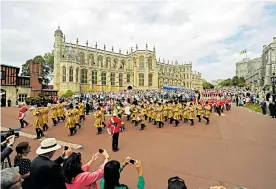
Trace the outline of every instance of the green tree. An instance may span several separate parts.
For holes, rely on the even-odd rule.
[[[213,85],[205,80],[202,80],[202,83],[203,89],[212,89],[215,87]]]
[[[70,90],[66,90],[68,91],[62,95],[63,97],[67,98],[71,98],[72,97],[74,93]]]
[[[34,57],[33,60],[35,62],[41,63],[42,67],[42,78],[43,84],[49,84],[50,80],[52,79],[51,76],[53,72],[54,66],[54,56],[53,52],[47,52],[49,53],[45,53],[44,56],[39,55]],[[22,71],[21,75],[24,76],[28,76],[30,75],[30,71],[29,66],[31,59],[29,60],[27,60],[26,63],[23,64],[21,70]]]
[[[235,76],[232,78],[232,85],[234,86],[238,86],[239,82],[240,78],[239,80],[239,77]]]

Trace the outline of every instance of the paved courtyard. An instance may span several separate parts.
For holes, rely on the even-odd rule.
[[[93,118],[90,114],[85,121],[83,126],[76,135],[72,137],[68,137],[68,130],[64,127],[64,123],[60,123],[57,127],[52,127],[52,122],[50,122],[50,130],[45,133],[45,137],[55,137],[59,140],[82,145],[85,149],[81,150],[85,161],[89,159],[99,148],[106,148],[110,154],[111,159],[122,160],[127,156],[130,156],[141,161],[143,165],[143,171],[146,183],[146,188],[153,189],[167,188],[167,179],[176,175],[184,179],[189,189],[205,189],[212,185],[223,185],[229,188],[234,188],[238,186],[243,186],[252,189],[274,189],[276,185],[276,119],[250,112],[242,108],[233,107],[231,111],[220,117],[213,114],[211,118],[211,123],[207,126],[203,123],[196,122],[194,128],[184,123],[176,128],[166,123],[165,128],[159,129],[149,123],[144,131],[139,131],[139,128],[128,122],[126,124],[128,130],[120,135],[119,144],[120,151],[115,153],[111,151],[111,140],[106,132],[102,135],[96,135],[96,130],[93,126]],[[18,109],[14,107],[9,108],[1,108],[2,126],[5,127],[17,128],[19,125],[17,118]],[[128,185],[131,188],[136,188],[137,174],[135,167],[131,166],[126,167],[121,176],[121,182]],[[35,140],[24,137],[20,137],[16,142],[25,141],[29,141],[32,147],[31,158],[35,158],[35,150],[39,145],[40,141]],[[32,124],[23,130],[24,133],[35,134]],[[33,118],[29,111],[26,119],[31,123]],[[55,154],[59,155],[60,151]],[[93,167],[95,168],[99,163]]]

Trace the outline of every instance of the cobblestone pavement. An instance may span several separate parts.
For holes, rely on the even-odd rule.
[[[74,144],[80,145],[85,149],[77,150],[82,152],[85,162],[100,148],[104,148],[108,150],[112,159],[121,160],[128,156],[141,160],[146,183],[146,188],[153,189],[167,188],[167,179],[176,175],[184,179],[188,187],[192,189],[205,189],[212,185],[223,185],[229,188],[234,188],[238,186],[243,186],[252,189],[273,189],[276,185],[276,119],[274,119],[251,112],[239,107],[233,107],[230,112],[225,112],[225,116],[220,116],[212,115],[210,125],[205,126],[205,122],[201,123],[196,122],[195,126],[193,127],[183,123],[176,128],[166,123],[164,128],[159,129],[148,123],[145,131],[139,131],[139,127],[134,127],[132,123],[126,122],[127,131],[120,134],[119,143],[120,151],[115,153],[111,151],[111,140],[106,132],[101,135],[96,135],[96,130],[93,126],[93,119],[92,115],[87,116],[83,126],[74,137],[68,137],[68,130],[64,127],[64,123],[60,123],[57,127],[52,127],[52,123],[49,119],[50,130],[45,133],[45,137],[55,137],[57,140]],[[17,120],[18,109],[15,106],[10,108],[1,108],[2,127],[18,128],[19,124]],[[31,139],[35,133],[31,123],[29,127],[22,129],[23,135],[15,142],[25,141],[29,141],[32,147],[31,158],[35,158],[35,151],[41,141]],[[121,182],[128,185],[131,188],[136,188],[137,174],[134,166],[130,165],[122,172],[121,178]],[[32,123],[33,117],[29,111],[26,120]],[[101,162],[97,162],[93,169],[95,169]],[[61,150],[55,154],[60,155]]]

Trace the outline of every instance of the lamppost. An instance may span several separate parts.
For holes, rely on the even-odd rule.
[[[275,101],[275,94],[276,96],[275,91],[276,77],[274,72],[271,77],[272,87],[273,92],[272,90],[273,95],[272,93],[272,99],[274,103]]]

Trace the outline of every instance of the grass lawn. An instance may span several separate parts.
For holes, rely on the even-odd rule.
[[[251,103],[250,102],[247,106],[243,106],[246,108],[256,112],[262,113],[262,110],[258,104],[255,105]]]

